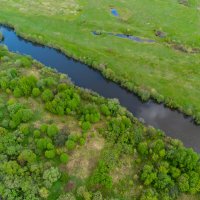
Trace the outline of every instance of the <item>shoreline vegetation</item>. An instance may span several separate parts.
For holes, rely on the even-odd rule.
[[[167,107],[173,110],[176,110],[186,116],[191,117],[197,125],[200,125],[200,112],[195,114],[193,114],[192,106],[190,106],[183,108],[178,105],[174,102],[172,98],[169,97],[165,98],[154,89],[153,89],[149,91],[148,87],[144,86],[138,86],[129,84],[126,79],[122,80],[121,78],[116,76],[114,72],[110,68],[106,68],[106,66],[101,64],[96,63],[92,61],[88,60],[84,57],[82,58],[73,54],[74,53],[71,54],[65,49],[52,43],[46,43],[42,40],[40,38],[36,38],[32,36],[22,32],[14,25],[8,23],[4,23],[0,22],[0,25],[8,27],[14,30],[18,36],[23,38],[28,41],[30,41],[39,45],[48,47],[53,48],[67,56],[73,59],[83,63],[87,65],[89,67],[98,70],[105,78],[118,84],[123,88],[130,92],[133,92],[144,102],[151,100],[155,101],[157,103],[162,103]],[[196,112],[196,108],[194,111]]]
[[[146,126],[141,123],[115,100],[108,100],[95,93],[78,87],[72,84],[67,76],[44,66],[28,57],[9,52],[5,47],[0,47],[0,157],[0,174],[1,178],[0,187],[0,196],[8,200],[21,199],[27,199],[36,200],[40,199],[57,200],[74,199],[87,200],[117,199],[122,200],[137,199],[141,200],[176,199],[181,195],[185,194],[187,198],[198,199],[200,190],[200,156],[190,148],[185,148],[180,141],[165,136],[162,131]]]

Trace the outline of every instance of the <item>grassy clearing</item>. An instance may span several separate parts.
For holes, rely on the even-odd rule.
[[[98,1],[88,0],[43,1],[28,1],[22,0],[18,1],[10,0],[9,1],[1,0],[0,13],[0,22],[12,25],[16,28],[17,32],[28,38],[60,49],[69,55],[93,66],[102,71],[105,76],[115,81],[119,82],[128,89],[136,92],[145,100],[151,96],[159,101],[164,102],[170,107],[177,108],[189,115],[193,115],[198,122],[200,119],[200,107],[199,102],[200,94],[199,90],[200,84],[199,76],[200,72],[199,67],[199,44],[200,4],[199,0],[188,0],[184,1],[172,0],[163,1],[161,0],[145,0],[139,1],[135,0],[119,1],[109,0],[111,1],[102,0]],[[106,35],[95,36],[90,33],[95,30],[98,31],[128,34],[155,40],[155,44],[138,43],[124,39]],[[120,17],[115,17],[110,13],[111,8],[116,8],[119,13]],[[161,38],[155,35],[156,31],[164,32],[167,37]]]

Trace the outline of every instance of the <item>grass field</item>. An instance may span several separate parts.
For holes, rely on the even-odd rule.
[[[164,1],[160,0],[130,0],[110,1],[102,0],[98,1],[88,0],[42,1],[38,0],[34,1],[26,0],[0,0],[0,22],[14,26],[19,33],[28,38],[60,49],[69,55],[93,66],[102,71],[105,76],[118,82],[127,88],[138,93],[144,100],[151,96],[159,101],[164,102],[170,107],[177,108],[189,115],[193,115],[200,122],[200,106],[199,102],[200,96],[200,71],[199,67],[200,16],[200,0],[168,0]],[[103,34],[99,36],[92,35],[92,31],[119,33],[129,34],[143,38],[156,40],[156,43],[138,43],[125,39]],[[118,9],[119,17],[115,17],[111,13],[112,8]],[[157,30],[164,34],[165,38],[157,37],[155,33]]]

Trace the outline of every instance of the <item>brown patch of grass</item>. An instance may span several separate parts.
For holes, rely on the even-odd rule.
[[[200,198],[200,196],[198,195],[188,195],[184,194],[180,196],[177,200],[199,200]]]
[[[113,170],[111,175],[113,178],[113,182],[116,183],[120,181],[118,180],[120,180],[127,176],[127,175],[131,175],[132,171],[132,158],[128,156],[124,156],[124,157],[120,159],[120,166],[118,166]]]
[[[87,178],[92,170],[96,165],[100,155],[101,151],[104,147],[104,139],[99,136],[97,137],[98,136],[91,138],[90,137],[84,146],[79,147],[74,151],[70,157],[70,161],[69,162],[66,166],[62,166],[62,169],[67,171],[69,174],[73,176],[73,175],[79,178],[83,179]]]

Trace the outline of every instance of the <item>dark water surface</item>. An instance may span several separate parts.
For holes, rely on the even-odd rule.
[[[112,82],[107,80],[97,71],[80,62],[78,62],[68,57],[56,50],[52,48],[42,46],[25,40],[17,36],[15,32],[12,29],[0,26],[0,30],[4,36],[4,41],[0,44],[5,44],[8,48],[11,51],[32,56],[35,59],[47,66],[51,67],[56,68],[59,72],[67,74],[72,80],[75,84],[81,87],[90,89],[94,91],[107,98],[115,98],[119,99],[120,103],[130,111],[138,118],[143,118],[147,124],[151,125],[164,131],[169,136],[180,139],[187,147],[193,147],[196,151],[200,152],[200,126],[198,126],[193,123],[191,118],[184,117],[184,115],[176,111],[173,111],[165,107],[161,104],[158,104],[151,101],[144,103],[134,94],[122,88],[118,85]]]
[[[119,33],[121,34],[109,33],[101,33],[94,31],[91,33],[94,35],[99,36],[103,34],[105,34],[118,37],[121,38],[129,39],[130,40],[141,43],[146,43],[144,42],[149,43],[154,43],[155,41],[156,40],[146,39],[145,39],[135,36],[123,34]]]
[[[111,14],[115,16],[116,17],[120,16],[119,15],[118,11],[115,9],[111,9]]]

